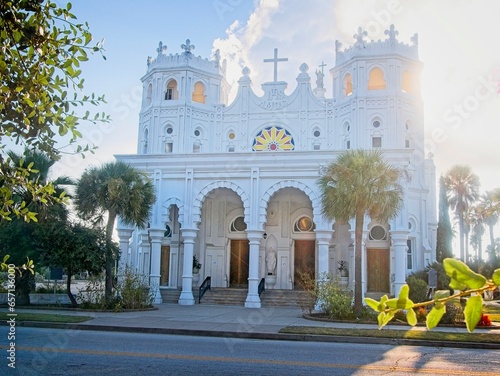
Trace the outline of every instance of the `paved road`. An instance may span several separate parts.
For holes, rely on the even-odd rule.
[[[75,331],[19,327],[16,333],[16,370],[8,368],[6,357],[1,356],[0,375],[122,375],[240,375],[380,375],[384,374],[399,375],[411,375],[417,373],[436,375],[489,375],[500,374],[500,350],[458,349],[425,347],[278,341],[166,335],[110,332]],[[0,348],[4,354],[7,348],[7,329],[3,326],[0,331]]]

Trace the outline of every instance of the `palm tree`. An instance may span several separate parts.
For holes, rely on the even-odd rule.
[[[112,234],[117,215],[126,224],[142,228],[146,227],[152,206],[155,200],[154,186],[145,174],[123,162],[118,161],[107,163],[100,167],[91,167],[84,172],[77,184],[75,202],[76,209],[83,219],[92,219],[98,222],[104,222],[104,217],[107,216],[105,231],[106,235],[106,265],[105,298],[107,302],[111,302],[113,276],[112,272],[115,260],[112,243]]]
[[[344,223],[355,217],[355,297],[354,306],[355,312],[359,314],[362,310],[361,257],[362,232],[366,213],[374,220],[385,222],[396,216],[403,204],[403,188],[399,182],[403,175],[403,171],[386,163],[380,151],[349,150],[340,155],[336,160],[326,167],[324,172],[318,181],[322,191],[321,197],[323,214],[330,220],[334,219]]]
[[[446,173],[445,178],[446,185],[449,197],[448,197],[451,210],[454,210],[459,224],[460,248],[460,258],[465,261],[467,256],[465,253],[464,241],[465,233],[465,214],[469,206],[477,200],[478,196],[478,190],[480,185],[478,176],[472,172],[469,166],[459,165],[455,165]]]
[[[482,195],[480,197],[480,202],[478,206],[479,210],[482,212],[485,224],[487,225],[489,229],[490,244],[493,250],[495,246],[494,227],[498,222],[500,218],[500,188],[496,188],[491,191],[487,191]]]

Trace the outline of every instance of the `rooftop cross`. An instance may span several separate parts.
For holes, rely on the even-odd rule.
[[[321,68],[321,73],[324,74],[324,67],[328,64],[323,63],[325,62],[323,60],[321,65],[318,66]]]
[[[288,58],[278,58],[278,50],[276,47],[274,50],[274,58],[272,59],[265,59],[262,61],[267,62],[273,62],[274,64],[274,82],[277,82],[277,63],[280,62],[288,61]]]

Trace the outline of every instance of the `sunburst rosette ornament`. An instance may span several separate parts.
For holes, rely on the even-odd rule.
[[[293,138],[289,132],[281,127],[272,126],[264,129],[255,137],[254,142],[252,146],[253,151],[288,151],[293,150],[295,146]]]

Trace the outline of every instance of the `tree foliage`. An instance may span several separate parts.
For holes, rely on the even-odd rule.
[[[380,151],[350,150],[341,154],[336,160],[326,167],[319,181],[322,193],[321,197],[323,213],[330,220],[334,219],[344,223],[355,217],[355,291],[354,308],[357,313],[362,311],[361,255],[362,233],[365,215],[369,215],[375,221],[385,222],[396,216],[403,204],[403,189],[400,181],[404,176],[404,172],[400,169],[386,163]]]
[[[1,82],[0,97],[0,152],[5,146],[4,142],[12,142],[35,148],[47,154],[52,160],[57,160],[63,151],[57,144],[57,137],[73,147],[67,152],[83,153],[92,147],[77,144],[82,136],[77,127],[81,120],[100,121],[107,121],[108,117],[104,114],[91,115],[88,111],[83,114],[78,114],[78,107],[89,104],[98,105],[104,101],[103,97],[82,94],[84,80],[80,77],[81,73],[80,65],[88,59],[88,54],[95,51],[102,52],[102,43],[92,44],[92,37],[87,24],[76,23],[76,18],[71,12],[71,3],[61,8],[51,1],[37,0],[8,0],[0,2],[0,78]],[[14,192],[20,187],[29,191],[34,199],[42,203],[59,199],[50,182],[43,184],[29,177],[34,172],[30,164],[21,163],[13,165],[6,156],[0,156],[0,218],[9,219],[13,216],[21,217],[27,221],[35,219],[36,214],[28,209],[23,201],[15,202],[12,198]]]
[[[78,304],[71,291],[71,282],[72,276],[81,271],[87,271],[92,275],[98,274],[104,269],[106,246],[106,240],[104,231],[98,228],[94,229],[88,228],[80,224],[67,222],[65,223],[58,222],[54,222],[42,227],[38,226],[36,230],[36,242],[37,248],[40,253],[41,263],[46,266],[57,267],[63,267],[67,275],[67,293],[74,307]],[[113,243],[112,245],[115,255],[118,251],[118,246]]]
[[[77,211],[83,219],[103,222],[106,216],[106,240],[108,245],[106,255],[106,300],[110,301],[112,297],[112,274],[115,258],[111,248],[112,240],[112,234],[115,222],[118,216],[124,224],[136,226],[142,228],[146,227],[155,198],[154,186],[150,180],[145,174],[122,162],[118,161],[107,163],[100,167],[91,167],[83,173],[77,185],[75,203]]]

